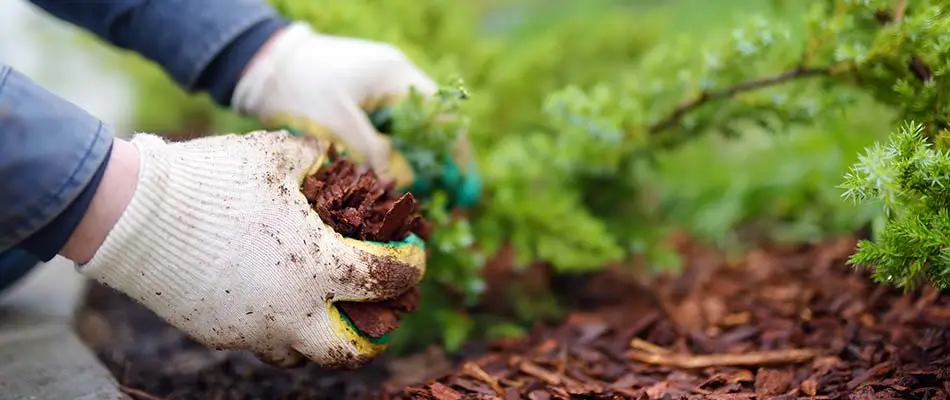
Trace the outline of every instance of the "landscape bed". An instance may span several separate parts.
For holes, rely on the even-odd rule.
[[[242,352],[206,350],[126,297],[94,284],[79,319],[82,335],[131,396],[138,399],[324,398],[461,399],[465,398],[544,399],[582,398],[595,399],[750,399],[775,398],[950,399],[950,297],[928,286],[910,293],[873,283],[866,272],[845,265],[857,240],[847,237],[813,245],[764,247],[736,261],[685,240],[677,246],[688,262],[683,274],[636,281],[611,268],[586,280],[577,290],[578,307],[558,326],[538,326],[528,337],[494,342],[485,351],[451,363],[450,371],[428,371],[434,377],[411,385],[388,382],[383,358],[359,371],[330,372],[311,366],[285,371],[265,366]]]

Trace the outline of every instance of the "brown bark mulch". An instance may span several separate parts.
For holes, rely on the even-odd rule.
[[[375,385],[389,378],[377,363],[361,371],[331,373],[311,367],[287,371],[271,369],[238,352],[217,352],[199,347],[127,299],[98,288],[90,294],[90,305],[80,320],[100,358],[136,398],[262,398],[521,399],[897,399],[950,399],[950,295],[927,287],[909,293],[872,283],[865,273],[844,265],[855,243],[852,237],[809,246],[760,248],[735,261],[693,245],[683,244],[689,265],[679,277],[661,277],[649,282],[629,283],[618,273],[609,271],[572,289],[589,296],[600,296],[598,307],[576,310],[556,327],[538,327],[527,338],[495,342],[486,354],[463,360],[435,379],[407,386],[390,382],[378,390]]]
[[[535,331],[530,339],[504,345],[435,381],[393,391],[391,398],[460,399],[464,398],[543,399],[793,399],[797,398],[906,399],[950,399],[950,296],[926,287],[909,294],[870,282],[866,274],[844,265],[855,243],[850,237],[827,244],[796,248],[758,249],[736,263],[697,248],[687,249],[690,268],[677,279],[662,278],[639,287],[651,295],[653,307],[625,304],[605,309],[574,313],[558,328]],[[604,279],[616,287],[618,279]]]

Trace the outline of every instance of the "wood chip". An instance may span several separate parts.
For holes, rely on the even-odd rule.
[[[765,366],[778,364],[799,363],[807,361],[819,354],[817,350],[803,349],[793,349],[789,350],[782,350],[755,352],[740,354],[685,355],[681,354],[653,354],[635,351],[629,353],[629,357],[634,360],[650,364],[667,366],[688,369],[729,366]]]

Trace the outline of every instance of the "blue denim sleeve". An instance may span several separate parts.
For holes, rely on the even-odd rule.
[[[0,64],[0,251],[15,247],[27,250],[45,262],[57,254],[81,219],[96,189],[111,151],[113,133],[109,127],[77,106],[49,92],[8,65]]]
[[[0,194],[0,250],[25,251],[47,262],[59,251],[85,213],[108,161],[113,137],[110,128],[76,106],[50,93],[5,64],[0,69],[0,174],[4,187]],[[162,0],[103,0],[94,2],[50,0],[30,0],[34,4],[54,16],[83,28],[118,47],[134,51],[158,64],[184,89],[190,92],[207,91],[218,104],[229,107],[231,94],[244,68],[258,50],[274,33],[289,24],[262,0]],[[0,259],[9,252],[0,253]]]
[[[58,18],[84,28],[117,47],[133,51],[158,64],[184,89],[189,92],[206,91],[222,106],[229,106],[231,94],[244,67],[273,33],[289,23],[263,0],[111,0],[89,1],[31,0],[33,4]]]

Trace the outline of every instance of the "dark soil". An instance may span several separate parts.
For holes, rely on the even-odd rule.
[[[343,399],[360,398],[386,378],[386,370],[379,360],[357,371],[338,372],[325,370],[309,363],[297,369],[283,370],[264,364],[248,352],[232,350],[217,351],[203,346],[163,321],[153,313],[126,296],[100,284],[90,283],[85,309],[78,314],[76,321],[78,332],[131,397],[136,400],[175,399]]]
[[[538,326],[528,337],[495,342],[487,353],[438,369],[430,358],[394,368],[400,360],[380,361],[361,371],[337,373],[308,368],[284,371],[273,369],[235,352],[218,352],[202,348],[128,299],[102,288],[94,288],[84,319],[87,333],[98,319],[101,327],[92,346],[122,384],[163,398],[244,399],[321,399],[372,398],[411,399],[564,399],[571,398],[604,399],[950,399],[950,296],[928,287],[909,293],[872,283],[866,274],[844,264],[856,241],[852,238],[803,247],[766,247],[734,261],[690,243],[681,245],[689,265],[681,276],[634,280],[614,268],[585,281],[571,284],[578,307],[557,326]],[[389,364],[391,372],[418,375],[413,378],[384,377],[382,366]]]
[[[424,240],[428,238],[431,228],[419,213],[418,206],[411,194],[407,193],[397,197],[393,195],[393,183],[385,184],[370,170],[359,172],[355,164],[342,157],[331,147],[329,155],[330,164],[322,168],[315,174],[304,179],[301,190],[323,221],[337,232],[346,237],[377,242],[402,241],[414,232]],[[414,287],[395,299],[378,302],[335,302],[336,307],[347,316],[360,331],[370,337],[378,338],[398,328],[401,314],[415,311],[419,297],[418,289]]]

